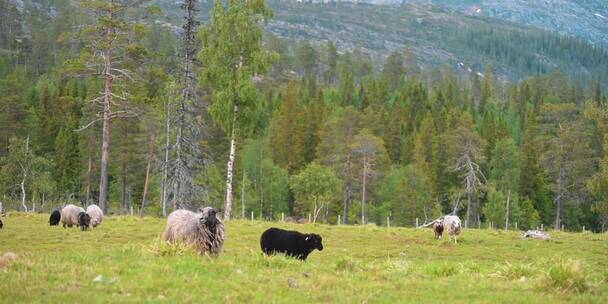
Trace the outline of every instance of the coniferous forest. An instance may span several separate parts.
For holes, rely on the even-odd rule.
[[[511,35],[507,42],[490,29],[477,29],[475,37],[454,32],[449,39],[461,39],[489,59],[485,68],[456,71],[449,65],[429,65],[404,46],[379,61],[361,48],[339,48],[334,41],[285,40],[263,29],[274,13],[263,0],[216,1],[209,12],[210,20],[197,19],[200,8],[195,0],[184,0],[180,29],[155,20],[166,12],[146,1],[53,0],[53,14],[24,13],[10,0],[0,0],[0,200],[3,210],[47,211],[69,203],[84,205],[95,203],[112,214],[133,213],[164,216],[175,209],[215,206],[227,217],[278,219],[283,215],[329,223],[364,224],[415,226],[456,210],[467,226],[535,228],[541,225],[574,230],[606,231],[608,219],[608,101],[605,70],[597,69],[596,77],[578,78],[569,72],[546,68],[541,57],[519,55],[521,44],[547,46],[566,61],[583,53],[590,66],[606,66],[608,51],[587,48],[572,39],[550,39],[543,35]],[[491,62],[501,57],[531,73],[522,78],[503,77]]]

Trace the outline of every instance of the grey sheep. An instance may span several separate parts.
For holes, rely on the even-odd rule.
[[[225,231],[224,224],[217,218],[215,210],[211,207],[200,208],[197,213],[187,210],[177,210],[173,212],[168,216],[166,229],[163,237],[165,241],[172,242],[180,241],[194,246],[197,251],[201,254],[219,255],[222,249],[225,238]]]
[[[62,209],[61,214],[61,218],[62,224],[64,228],[66,227],[79,226],[79,215],[81,212],[85,212],[85,210],[81,207],[76,206],[72,204],[68,204]]]

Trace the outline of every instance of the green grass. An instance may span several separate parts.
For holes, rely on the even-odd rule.
[[[608,296],[608,235],[552,232],[552,241],[521,240],[517,232],[478,230],[464,230],[457,246],[444,240],[435,241],[431,229],[423,229],[286,224],[265,222],[231,221],[227,223],[228,238],[222,254],[216,258],[197,255],[190,249],[180,245],[169,245],[159,240],[166,220],[156,218],[108,217],[99,228],[87,232],[48,226],[46,215],[13,213],[2,219],[6,225],[0,232],[0,303],[76,302],[97,303],[137,303],[142,302],[191,303],[288,303],[350,303],[455,302],[552,303],[559,302],[604,303]],[[259,248],[259,236],[269,226],[275,226],[322,234],[325,251],[313,252],[306,263],[282,256],[264,257]],[[1,258],[7,251],[18,255],[16,260]]]

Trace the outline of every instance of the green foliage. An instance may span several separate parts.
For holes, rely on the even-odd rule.
[[[483,208],[483,213],[487,221],[493,223],[493,227],[503,227],[505,222],[506,206],[506,195],[501,191],[490,188],[488,195],[488,201]]]
[[[333,199],[340,188],[340,181],[335,174],[330,168],[324,167],[314,162],[306,166],[304,170],[291,178],[290,185],[296,200],[296,208],[301,212],[311,212],[313,215],[313,221],[316,221],[319,214],[324,208],[328,208]]]
[[[200,52],[199,56],[204,63],[201,76],[201,81],[212,89],[213,102],[209,109],[210,113],[215,121],[229,134],[233,128],[244,130],[252,124],[259,109],[260,97],[252,77],[266,72],[275,56],[263,47],[263,34],[259,23],[272,14],[263,1],[253,1],[231,0],[226,4],[222,1],[216,1],[211,13],[212,17],[211,22],[200,30],[200,36],[203,46]]]

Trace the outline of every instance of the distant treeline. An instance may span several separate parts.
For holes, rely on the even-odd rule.
[[[274,219],[284,214],[307,217],[310,213],[319,221],[335,223],[339,214],[344,223],[374,222],[410,226],[456,210],[470,227],[489,222],[500,227],[517,223],[519,228],[556,225],[572,229],[604,229],[608,216],[608,101],[599,82],[577,82],[555,71],[514,83],[499,81],[491,64],[483,71],[458,74],[449,68],[425,69],[419,66],[416,56],[408,49],[392,53],[381,67],[375,67],[369,55],[360,49],[340,54],[332,41],[315,48],[307,40],[291,45],[271,34],[264,35],[264,49],[273,52],[274,61],[268,73],[256,76],[255,107],[247,108],[246,121],[239,130],[234,177],[234,213]],[[80,15],[67,11],[69,1],[65,1],[62,22],[53,22],[40,15],[37,20],[47,20],[31,31],[32,37],[27,48],[19,44],[18,26],[12,27],[3,7],[0,41],[7,55],[0,58],[0,199],[5,209],[47,209],[69,202],[96,202],[99,194],[101,131],[99,120],[99,92],[103,91],[103,78],[83,77],[74,67],[87,45],[69,33]],[[164,188],[169,202],[173,202],[174,188],[170,186],[174,180],[180,89],[180,40],[162,25],[152,24],[139,28],[140,42],[126,43],[133,73],[117,86],[116,99],[131,114],[112,119],[110,131],[109,211],[122,212],[146,204],[146,213],[160,215]],[[216,102],[203,72],[214,65],[199,54],[200,62],[194,69],[199,78],[193,103],[188,105],[188,122],[199,131],[191,133],[184,153],[197,153],[187,162],[190,178],[183,205],[224,207],[226,188],[226,166],[231,142],[224,127],[211,118],[208,107]],[[485,49],[489,56],[507,56],[497,46],[526,48],[527,36],[513,36],[509,42],[493,42],[491,29],[481,33],[487,40],[471,42],[471,49]],[[584,55],[581,64],[597,67],[596,50],[579,50],[576,41],[562,42],[539,38],[544,48],[558,54],[561,42]],[[547,67],[530,57],[511,58],[514,64],[529,66],[531,71],[544,72]]]

